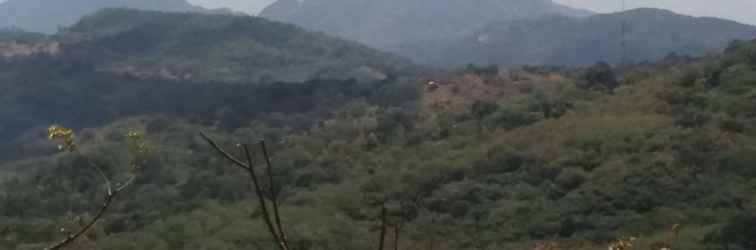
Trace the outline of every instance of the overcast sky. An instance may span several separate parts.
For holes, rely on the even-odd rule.
[[[645,7],[653,7],[669,9],[679,13],[699,16],[712,16],[725,18],[753,24],[756,24],[756,0],[626,0],[628,8]],[[229,7],[238,10],[250,13],[256,13],[275,0],[188,0],[197,5],[214,8],[221,7]],[[576,7],[584,8],[599,12],[611,12],[621,10],[621,0],[553,0],[557,2]]]

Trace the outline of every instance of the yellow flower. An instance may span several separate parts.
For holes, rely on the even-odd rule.
[[[75,136],[73,130],[60,125],[55,124],[48,127],[47,135],[49,140],[56,141],[60,143],[58,147],[60,150],[64,150],[70,152],[75,152],[78,148],[74,141]]]
[[[621,238],[615,241],[610,244],[609,250],[627,250],[632,249],[634,240],[637,240],[637,237],[624,237],[626,238]]]
[[[129,151],[132,155],[129,164],[129,169],[130,173],[135,174],[140,167],[146,163],[145,156],[151,152],[151,149],[145,140],[143,134],[138,132],[133,131],[129,131],[126,135],[128,141],[129,147]]]

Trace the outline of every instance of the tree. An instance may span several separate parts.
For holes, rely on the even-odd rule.
[[[619,86],[619,82],[611,66],[604,62],[599,62],[594,65],[588,68],[582,77],[584,82],[581,86],[587,89],[604,89],[609,93],[613,94],[615,89]]]
[[[483,128],[483,121],[485,117],[495,112],[499,107],[494,103],[477,100],[473,104],[471,108],[471,112],[475,118],[477,123],[478,133],[482,132]]]
[[[707,235],[704,240],[707,243],[714,243],[719,244],[726,249],[731,249],[730,246],[734,245],[738,247],[737,249],[749,250],[756,249],[756,216],[736,216],[729,221],[723,228]]]
[[[494,76],[499,74],[499,70],[497,66],[495,65],[484,66],[480,66],[473,64],[467,64],[465,68],[465,70],[467,73],[479,75],[484,76]]]

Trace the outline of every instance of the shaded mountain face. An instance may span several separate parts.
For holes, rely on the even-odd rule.
[[[753,39],[756,35],[756,27],[722,19],[690,17],[659,9],[638,9],[619,13],[597,15],[586,18],[574,18],[559,16],[544,17],[540,19],[493,23],[462,40],[449,44],[436,44],[435,47],[427,46],[424,51],[417,50],[415,57],[421,57],[428,63],[440,66],[457,66],[469,63],[505,65],[539,64],[558,65],[583,65],[603,61],[614,63],[620,62],[622,57],[622,23],[626,22],[626,59],[630,62],[657,60],[671,53],[690,55],[702,55],[708,53],[718,52],[735,39]]]
[[[72,27],[57,35],[63,44],[61,50],[64,55],[91,63],[101,71],[115,72],[137,76],[141,78],[166,78],[199,81],[243,82],[274,81],[298,82],[316,78],[323,79],[328,78],[368,80],[379,79],[408,67],[409,63],[399,58],[367,47],[357,43],[336,38],[321,33],[309,32],[292,25],[249,16],[217,15],[186,13],[170,13],[121,9],[107,9],[86,17]]]
[[[87,16],[70,28],[51,36],[42,36],[15,30],[0,30],[0,104],[0,141],[13,139],[27,130],[52,123],[62,123],[79,128],[100,125],[123,116],[161,113],[174,116],[213,122],[223,116],[225,126],[241,126],[240,121],[270,113],[308,111],[319,113],[330,112],[349,99],[366,97],[365,91],[374,91],[395,80],[414,75],[414,66],[402,59],[353,42],[306,30],[292,25],[249,16],[217,15],[190,13],[171,13],[125,9],[106,9]],[[375,100],[393,100],[376,95]],[[409,89],[414,90],[414,85],[409,83]],[[229,103],[239,103],[234,108]]]
[[[72,65],[86,64],[100,72],[107,72],[128,75],[143,79],[162,79],[192,81],[210,81],[240,83],[255,82],[299,82],[314,79],[353,79],[363,82],[381,80],[415,68],[406,60],[353,42],[306,30],[292,25],[244,15],[223,15],[188,13],[172,13],[126,9],[106,9],[87,16],[72,26],[54,35],[21,42],[20,39],[4,42],[0,41],[0,56],[10,57],[33,54],[40,51],[47,51]],[[0,34],[12,38],[26,34],[21,31],[9,30]]]
[[[55,32],[59,27],[69,26],[87,14],[91,14],[101,9],[106,8],[119,7],[150,10],[184,12],[201,10],[201,8],[193,6],[185,0],[9,0],[0,4],[0,27],[15,27],[34,32],[51,33]]]
[[[260,16],[271,19],[293,23],[312,30],[322,31],[361,42],[373,47],[394,52],[401,51],[400,48],[413,44],[461,38],[466,34],[491,22],[495,21],[537,17],[546,14],[561,14],[569,16],[587,16],[589,12],[569,8],[547,0],[391,0],[279,0],[262,11]]]

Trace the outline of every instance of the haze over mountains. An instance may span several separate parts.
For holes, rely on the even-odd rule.
[[[262,11],[261,16],[299,25],[309,29],[322,31],[359,42],[409,58],[420,64],[445,67],[461,66],[468,63],[505,65],[540,64],[559,64],[582,65],[603,61],[615,63],[621,61],[622,23],[627,22],[626,32],[628,60],[637,61],[656,60],[670,53],[697,55],[720,51],[733,39],[750,39],[756,37],[756,27],[716,18],[697,18],[657,9],[640,9],[619,13],[604,14],[591,16],[590,12],[566,7],[548,0],[531,1],[513,0],[460,1],[446,0],[429,4],[421,0],[404,1],[350,0],[335,1],[315,0],[279,0]]]
[[[461,38],[467,33],[495,21],[512,20],[526,18],[533,18],[546,14],[560,14],[568,16],[588,16],[590,12],[571,8],[554,3],[550,0],[438,0],[432,1],[420,0],[279,0],[263,10],[260,14],[261,17],[297,24],[308,29],[322,31],[339,36],[361,42],[373,47],[393,52],[401,51],[402,47],[414,44]]]
[[[670,53],[697,55],[720,51],[732,39],[750,39],[756,37],[756,27],[715,18],[697,18],[655,9],[641,9],[620,13],[593,15],[589,11],[568,7],[549,0],[485,0],[473,1],[451,0],[436,1],[430,4],[423,0],[278,0],[259,13],[261,17],[294,24],[313,31],[322,31],[331,35],[359,42],[368,46],[408,58],[419,64],[440,67],[453,67],[469,63],[506,65],[539,64],[560,64],[583,65],[600,61],[619,62],[621,57],[621,22],[627,22],[627,59],[633,61],[656,60]],[[28,31],[50,33],[73,24],[82,17],[103,8],[118,7],[175,12],[210,12],[183,0],[80,0],[43,2],[43,0],[10,0],[0,4],[0,27],[14,26]]]
[[[626,41],[625,57],[628,62],[655,61],[671,53],[695,56],[719,52],[734,39],[747,40],[756,38],[756,27],[718,18],[700,18],[676,14],[670,11],[646,8],[617,13],[596,15],[586,18],[573,18],[561,16],[551,16],[538,19],[492,23],[460,40],[434,47],[428,46],[407,53],[416,53],[410,56],[426,63],[439,66],[459,66],[469,63],[502,65],[506,66],[526,64],[539,65],[586,65],[601,61],[621,63],[623,36]],[[622,22],[626,22],[624,35],[622,35]]]

